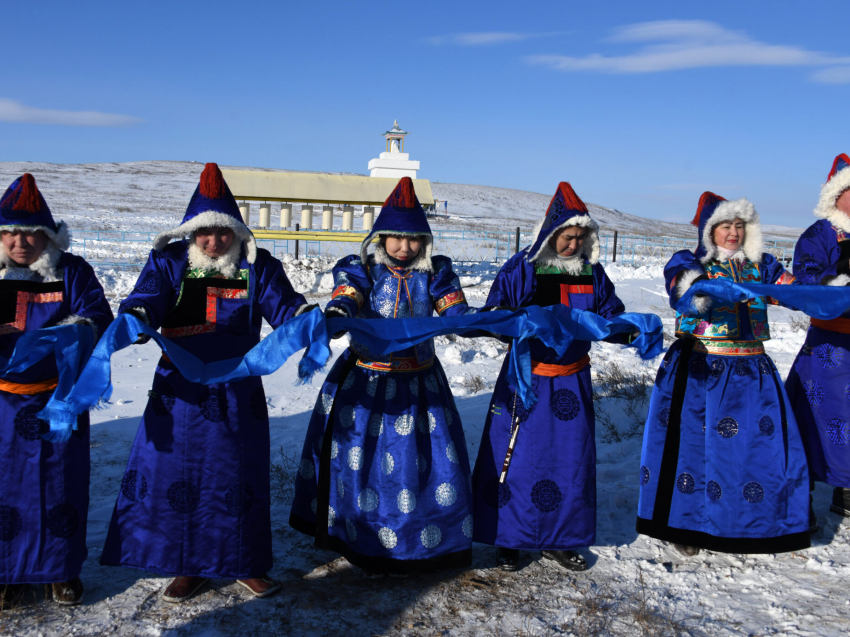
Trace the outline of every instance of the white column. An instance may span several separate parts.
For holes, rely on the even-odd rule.
[[[312,229],[313,206],[305,204],[306,205],[302,205],[301,212],[301,222],[300,226],[301,230]]]
[[[242,217],[243,222],[246,226],[250,226],[250,204],[248,201],[244,201],[239,203],[239,207],[240,213]]]
[[[370,206],[364,206],[363,213],[363,231],[371,231],[374,223],[374,207]]]
[[[267,228],[270,226],[271,214],[271,205],[268,203],[264,203],[260,205],[259,218],[259,226],[263,228]]]
[[[280,227],[285,228],[289,228],[292,224],[292,205],[286,203],[281,205],[280,216]]]
[[[353,220],[354,210],[352,206],[347,205],[343,207],[342,230],[346,231],[347,230],[349,231],[353,229]]]
[[[333,206],[327,205],[323,206],[322,219],[322,230],[329,230],[333,228]]]

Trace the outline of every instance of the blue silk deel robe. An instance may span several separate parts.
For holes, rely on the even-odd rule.
[[[90,448],[89,416],[87,412],[78,417],[77,428],[66,442],[51,443],[41,437],[49,428],[48,423],[36,417],[50,398],[52,390],[29,395],[0,390],[0,471],[4,485],[0,499],[0,584],[65,582],[80,576],[82,565],[87,556],[86,531],[89,500]],[[0,355],[10,357],[22,333],[54,326],[73,317],[82,319],[102,334],[114,317],[92,267],[83,258],[63,252],[52,273],[45,276],[27,268],[11,265],[0,269]],[[11,384],[39,384],[57,377],[56,358],[49,356],[24,372],[6,375],[2,380]]]
[[[803,345],[788,376],[786,389],[806,446],[811,478],[837,487],[850,488],[850,310],[837,320],[827,321],[812,320]],[[841,274],[850,275],[850,235],[836,228],[827,220],[819,220],[807,229],[798,240],[794,255],[794,276],[804,284],[822,285]]]
[[[637,527],[639,533],[663,540],[721,552],[742,553],[768,553],[797,550],[809,547],[809,487],[806,460],[801,437],[779,373],[762,345],[770,336],[766,305],[772,301],[761,297],[731,306],[714,305],[703,313],[676,315],[676,341],[670,347],[657,374],[644,433],[639,479],[640,487]],[[790,284],[795,280],[772,255],[764,253],[760,263],[714,260],[703,266],[690,251],[679,251],[665,266],[665,278],[672,306],[677,302],[676,278],[687,270],[703,271],[710,277],[749,283]]]
[[[595,426],[590,369],[587,358],[591,346],[590,342],[574,341],[562,357],[536,340],[529,345],[534,363],[581,367],[576,373],[560,376],[532,375],[532,386],[539,399],[530,410],[524,406],[507,379],[509,360],[505,359],[494,390],[473,475],[475,541],[507,548],[566,550],[590,546],[595,543],[596,521],[596,463]],[[624,307],[602,265],[585,262],[580,274],[573,275],[530,263],[525,249],[507,261],[494,280],[486,305],[516,307],[532,305],[549,306],[560,303],[610,319],[624,312]],[[514,423],[518,418],[520,430],[505,483],[499,482]],[[617,336],[616,342],[626,342]]]
[[[469,463],[462,425],[444,373],[435,353],[433,339],[386,357],[374,354],[356,340],[337,360],[321,388],[305,440],[290,521],[292,527],[316,538],[318,546],[339,552],[354,564],[380,572],[405,573],[468,565],[471,559],[472,525]],[[395,319],[409,317],[452,316],[471,312],[448,257],[432,257],[433,272],[391,267],[376,262],[370,254],[367,266],[355,254],[339,261],[333,271],[336,289],[328,306],[340,308],[349,316],[373,319]]]
[[[270,451],[268,412],[261,379],[253,376],[236,382],[204,385],[187,381],[164,355],[158,363],[147,403],[120,488],[100,563],[138,568],[165,575],[199,576],[226,579],[245,579],[264,575],[272,566],[269,469]],[[169,244],[162,252],[152,251],[132,293],[118,309],[145,308],[152,326],[206,363],[244,355],[259,342],[263,318],[275,329],[292,316],[305,301],[290,285],[280,262],[263,249],[258,249],[255,263],[249,265],[243,254],[238,271],[228,279],[218,272],[188,268],[186,240]]]

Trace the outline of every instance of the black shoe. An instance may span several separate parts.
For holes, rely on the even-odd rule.
[[[80,604],[84,594],[84,588],[80,579],[76,578],[69,581],[51,584],[53,600],[58,604],[70,606]]]
[[[511,572],[519,571],[520,553],[518,549],[511,549],[499,547],[497,551],[496,563],[498,568],[504,571]]]
[[[571,571],[586,571],[589,567],[587,561],[581,555],[574,551],[568,550],[542,550],[542,557],[548,560],[552,560]]]
[[[681,554],[688,557],[692,557],[698,554],[700,550],[698,547],[687,545],[672,543],[675,550]]]
[[[847,517],[850,516],[850,489],[847,488],[835,487],[833,493],[832,503],[829,510],[843,517]]]

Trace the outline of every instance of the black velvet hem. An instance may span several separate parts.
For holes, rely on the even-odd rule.
[[[323,546],[319,546],[320,537],[316,543],[318,548],[330,550],[340,554],[357,567],[364,568],[376,573],[393,574],[412,574],[427,573],[457,568],[467,567],[471,565],[472,549],[468,549],[427,559],[409,560],[401,560],[390,558],[364,555],[352,550],[345,542],[331,535],[323,537]],[[316,525],[292,513],[289,522],[294,529],[312,537],[316,537]]]
[[[665,541],[723,553],[752,554],[769,554],[801,550],[809,548],[811,544],[809,531],[768,538],[731,538],[714,536],[707,533],[674,528],[669,526],[656,524],[649,520],[638,517],[636,527],[637,533]]]

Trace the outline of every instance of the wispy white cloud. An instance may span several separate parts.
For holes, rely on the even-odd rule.
[[[523,41],[536,38],[547,37],[556,34],[552,33],[544,33],[540,34],[513,32],[469,32],[444,35],[428,38],[428,42],[437,45],[476,46],[484,46]]]
[[[38,108],[25,105],[15,100],[0,97],[0,121],[18,123],[44,124],[70,126],[105,127],[126,127],[141,123],[142,119],[125,115],[105,113],[93,111],[68,111]]]
[[[593,54],[582,57],[559,55],[542,55],[526,56],[526,62],[562,71],[580,71],[621,74],[653,73],[697,68],[739,66],[792,66],[827,67],[815,73],[811,78],[817,81],[837,83],[850,82],[850,57],[840,57],[795,46],[767,44],[751,38],[746,33],[729,30],[716,23],[705,21],[668,20],[628,25],[617,29],[606,41],[616,43],[641,43],[645,45],[630,54],[615,56]]]
[[[819,82],[826,83],[839,84],[850,83],[850,66],[833,66],[815,72],[812,76],[813,79]]]

